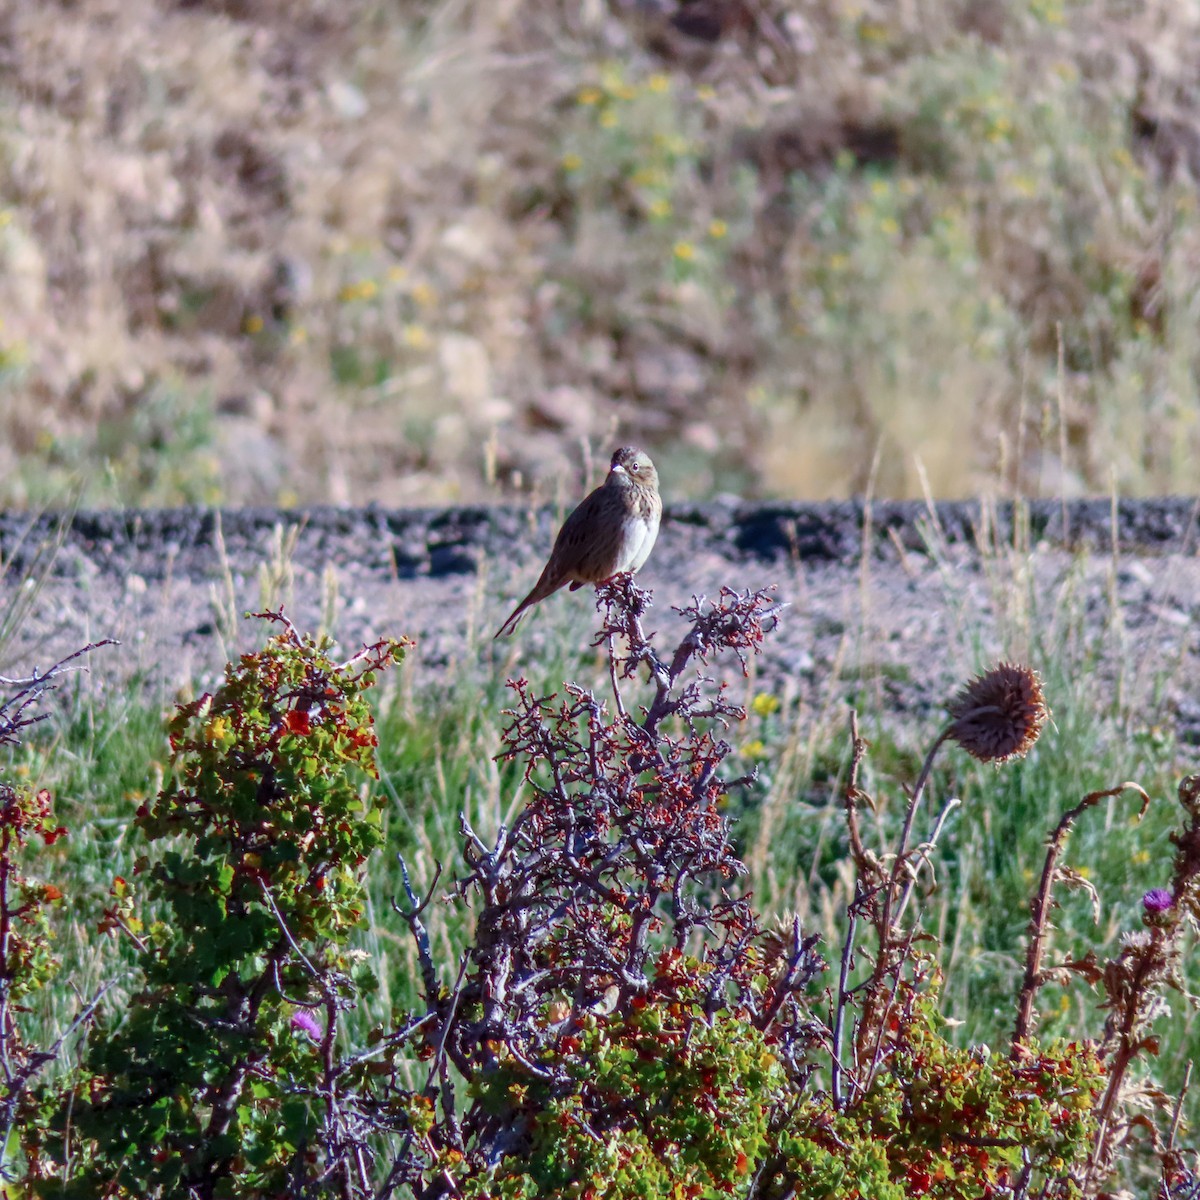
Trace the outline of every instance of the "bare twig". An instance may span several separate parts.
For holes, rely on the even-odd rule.
[[[12,687],[27,688],[44,683],[63,673],[76,670],[87,670],[87,665],[69,666],[77,659],[100,647],[121,644],[116,639],[106,638],[88,644],[74,651],[57,662],[45,671],[41,672],[35,669],[30,676],[23,678],[13,678],[0,676],[0,685]]]
[[[908,870],[907,859],[907,848],[916,812],[932,770],[933,764],[938,752],[951,735],[954,725],[953,721],[943,729],[928,751],[909,801],[902,830],[892,866],[890,882],[883,892],[883,906],[879,926],[881,939],[886,943],[890,939],[896,893],[902,875]],[[881,980],[887,969],[886,956],[881,950],[876,973]]]
[[[443,869],[441,862],[435,862],[435,872],[426,897],[423,901],[419,900],[413,889],[407,865],[402,855],[397,853],[396,857],[400,868],[403,886],[410,906],[404,910],[393,898],[392,907],[407,923],[416,943],[427,1005],[434,1006],[439,995],[440,983],[433,957],[429,934],[420,918],[428,905],[435,891]]]
[[[296,941],[291,932],[271,893],[269,886],[265,880],[260,879],[259,884],[265,900],[285,938],[312,978],[320,980],[322,976],[310,961]]]
[[[857,913],[863,900],[862,886],[860,877],[855,883],[855,896],[847,911],[847,928],[842,948],[832,1036],[831,1091],[834,1108],[840,1110],[846,1105],[842,1085],[843,1068],[842,1063],[842,1053],[847,1006],[851,996],[849,977],[853,964],[854,945],[857,926]]]
[[[1185,1098],[1189,1090],[1193,1069],[1193,1061],[1189,1059],[1178,1096],[1176,1098],[1169,1130],[1166,1148],[1168,1152],[1173,1152],[1178,1131],[1180,1126]]]
[[[909,870],[909,878],[902,894],[896,915],[897,923],[902,920],[909,904],[923,865],[928,864],[939,840],[946,821],[951,813],[962,804],[957,797],[949,797],[943,806],[927,839],[918,848],[917,858]]]
[[[0,685],[19,689],[0,705],[0,744],[19,745],[21,730],[46,719],[46,714],[25,716],[29,709],[36,705],[45,692],[54,688],[53,681],[64,674],[75,671],[88,671],[86,664],[73,665],[75,661],[101,647],[121,644],[114,639],[108,638],[87,644],[61,659],[45,671],[34,670],[30,676],[21,678],[0,677]]]
[[[0,1102],[0,1147],[8,1147],[15,1124],[19,1104],[32,1079],[49,1063],[55,1061],[68,1041],[89,1022],[104,997],[117,981],[112,979],[98,990],[71,1022],[46,1050],[30,1054],[22,1068],[13,1074],[8,1069],[8,1055],[5,1055],[5,1086]],[[4,1164],[8,1161],[8,1154],[0,1154],[0,1181],[14,1181],[16,1176],[9,1176]]]

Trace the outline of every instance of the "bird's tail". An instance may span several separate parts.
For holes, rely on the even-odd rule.
[[[530,600],[526,599],[510,614],[493,636],[493,641],[503,636],[511,636],[515,631],[529,604]]]
[[[534,587],[504,622],[492,640],[514,632],[519,621],[525,611],[554,593],[568,581],[557,568],[552,558],[546,566]]]

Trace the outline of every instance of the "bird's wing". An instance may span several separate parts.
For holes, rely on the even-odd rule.
[[[499,637],[512,632],[526,609],[544,599],[571,581],[573,590],[579,585],[571,579],[594,540],[593,513],[606,502],[601,497],[602,488],[597,488],[585,498],[565,520],[556,537],[550,556],[534,587],[508,618],[494,637]]]
[[[581,558],[595,540],[595,513],[603,507],[606,500],[601,486],[585,497],[564,522],[556,538],[549,560],[566,578],[579,566]]]

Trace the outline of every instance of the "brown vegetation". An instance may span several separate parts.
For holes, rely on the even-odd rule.
[[[580,445],[603,451],[615,434],[647,444],[675,496],[724,490],[798,496],[920,492],[922,469],[935,492],[1186,489],[1198,437],[1194,287],[1200,232],[1194,185],[1200,135],[1187,71],[1200,31],[1175,5],[971,0],[935,7],[704,0],[595,4],[234,0],[4,0],[0,5],[0,207],[0,504],[62,500],[76,478],[91,502],[422,501],[492,497],[532,485],[577,491]]]

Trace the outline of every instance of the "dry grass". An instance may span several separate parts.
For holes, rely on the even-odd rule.
[[[1200,47],[1200,10],[1195,5],[963,0],[948,5],[712,0],[681,4],[327,0],[0,0],[0,504],[61,501],[74,482],[89,503],[460,501],[577,484],[580,447],[637,438],[657,456],[670,492],[836,496],[862,490],[877,458],[879,493],[918,494],[922,468],[936,493],[1188,490],[1200,441],[1197,393],[1200,129],[1189,67]]]

